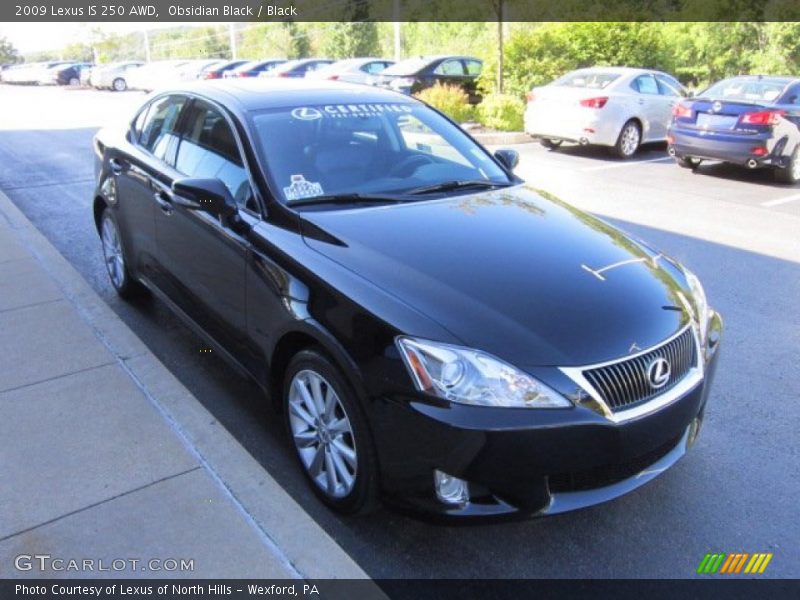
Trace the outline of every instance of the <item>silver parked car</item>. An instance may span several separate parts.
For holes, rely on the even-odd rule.
[[[314,79],[324,79],[342,81],[351,83],[368,84],[374,84],[376,75],[380,73],[388,67],[394,64],[394,61],[378,58],[352,58],[338,61],[321,69],[309,73],[306,77]]]
[[[546,148],[555,149],[563,142],[608,146],[621,158],[631,158],[642,143],[666,141],[672,109],[679,99],[689,94],[673,76],[659,71],[622,67],[595,67],[573,71],[547,85],[534,88],[528,95],[524,120],[526,133],[538,139]]]
[[[143,61],[127,61],[112,63],[106,65],[94,67],[91,72],[89,82],[92,87],[99,89],[110,89],[116,91],[125,91],[130,87],[129,83],[131,73],[143,65]]]

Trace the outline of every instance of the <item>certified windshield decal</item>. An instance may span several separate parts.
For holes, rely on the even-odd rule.
[[[287,200],[292,200],[315,197],[323,194],[323,189],[320,183],[307,181],[302,174],[291,175],[291,185],[283,188],[284,193]]]
[[[411,106],[402,104],[379,104],[371,103],[369,104],[345,104],[327,105],[315,107],[299,107],[292,110],[291,115],[296,119],[309,121],[319,119],[324,117],[333,118],[362,117],[379,115],[388,113],[403,114],[411,113],[413,110]]]

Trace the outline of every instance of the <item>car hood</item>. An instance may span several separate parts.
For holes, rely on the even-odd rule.
[[[688,322],[686,282],[677,264],[608,224],[532,187],[521,185],[494,191],[395,205],[340,210],[302,211],[304,237],[309,246],[440,323],[465,345],[483,350],[521,366],[573,366],[602,362],[653,346],[676,332]],[[404,332],[424,336],[426,332]]]

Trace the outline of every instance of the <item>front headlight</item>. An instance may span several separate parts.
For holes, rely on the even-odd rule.
[[[695,319],[699,330],[701,344],[705,347],[710,314],[704,289],[700,281],[694,273],[684,267],[684,272],[694,300],[696,309]]]
[[[481,406],[527,408],[565,408],[573,406],[567,399],[527,374],[506,363],[483,352],[462,347],[402,337],[397,339],[397,345],[414,382],[418,390],[458,403]]]

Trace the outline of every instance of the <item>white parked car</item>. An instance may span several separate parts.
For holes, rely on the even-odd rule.
[[[129,85],[129,79],[133,71],[141,67],[144,63],[140,61],[125,61],[96,66],[92,70],[89,77],[89,82],[92,87],[99,89],[110,89],[116,91],[124,91],[128,89]]]
[[[184,59],[182,60],[171,60],[153,61],[133,71],[128,79],[128,88],[149,92],[162,87],[180,83],[181,79],[181,70],[189,65],[189,60]]]
[[[368,84],[374,84],[376,75],[380,73],[388,67],[394,64],[394,61],[378,58],[352,58],[338,61],[332,64],[315,71],[309,72],[307,77],[314,79],[324,79],[342,81],[351,83]]]
[[[524,121],[525,132],[538,139],[546,148],[555,149],[563,142],[608,146],[621,158],[631,158],[642,143],[657,142],[666,140],[672,109],[679,99],[688,95],[686,90],[673,76],[659,71],[622,67],[595,67],[573,71],[545,86],[534,88],[528,95]]]

